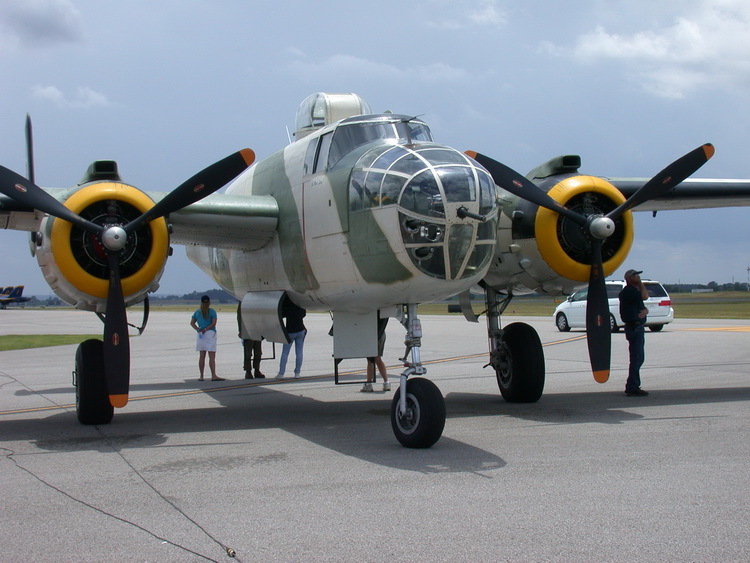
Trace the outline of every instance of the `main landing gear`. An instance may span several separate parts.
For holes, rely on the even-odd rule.
[[[391,409],[391,422],[394,434],[403,446],[413,448],[428,448],[438,441],[443,432],[446,416],[445,401],[437,386],[432,381],[420,377],[408,379],[412,375],[423,375],[427,372],[420,359],[421,336],[421,323],[416,314],[416,304],[405,305],[405,312],[402,322],[407,332],[405,340],[406,348],[404,357],[399,360],[404,362],[406,368],[400,377],[400,385],[392,400]]]
[[[536,402],[542,396],[545,380],[545,368],[542,344],[535,329],[526,323],[513,323],[501,329],[500,318],[512,297],[499,294],[488,285],[485,289],[488,332],[490,347],[490,365],[495,371],[499,388],[503,398],[509,402],[522,403]],[[421,324],[416,314],[416,305],[406,305],[402,322],[406,329],[406,351],[402,360],[406,367],[400,378],[400,386],[392,401],[391,410],[391,422],[395,436],[402,445],[412,448],[426,448],[432,446],[441,437],[446,417],[445,401],[437,386],[431,381],[421,377],[409,378],[427,373],[420,360]]]
[[[73,374],[73,381],[76,391],[76,411],[79,422],[85,425],[98,425],[110,423],[113,417],[114,409],[110,402],[104,374],[103,347],[103,341],[95,339],[89,339],[80,344],[77,349],[75,357],[75,370]]]
[[[492,288],[486,285],[485,292],[487,311],[487,322],[490,347],[490,365],[495,371],[499,388],[503,398],[509,402],[518,403],[536,402],[542,396],[545,380],[545,372],[544,355],[540,339],[533,327],[524,323],[512,323],[504,329],[500,329],[500,317],[513,296],[502,296]]]

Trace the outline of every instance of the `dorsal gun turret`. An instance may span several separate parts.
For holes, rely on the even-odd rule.
[[[370,107],[359,95],[352,93],[339,94],[318,92],[307,97],[300,105],[297,111],[295,138],[299,140],[316,130],[345,118],[373,113]]]

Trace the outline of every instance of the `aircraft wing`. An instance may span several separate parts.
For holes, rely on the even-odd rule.
[[[688,178],[663,195],[647,201],[633,208],[633,211],[651,211],[750,206],[750,180],[736,179],[706,179]],[[628,198],[646,183],[649,179],[639,178],[605,178]]]
[[[244,196],[213,194],[196,203],[170,214],[169,221],[173,228],[171,242],[175,244],[209,246],[250,251],[256,250],[266,245],[275,234],[279,210],[276,200],[271,196],[260,196],[254,195]],[[0,229],[36,231],[42,214],[3,195],[0,195]],[[44,190],[58,199],[62,199],[69,190],[52,188]],[[156,203],[168,194],[163,192],[149,192],[148,194]]]
[[[45,214],[22,204],[0,193],[0,229],[4,229],[26,231],[34,231],[38,229],[39,221]],[[57,199],[61,199],[68,190],[63,188],[49,188],[44,190]]]
[[[248,195],[244,196],[215,194],[169,215],[169,221],[173,228],[171,239],[173,244],[208,246],[249,251],[260,249],[272,239],[276,232],[279,210],[277,200],[271,196]],[[156,201],[167,194],[148,193]]]

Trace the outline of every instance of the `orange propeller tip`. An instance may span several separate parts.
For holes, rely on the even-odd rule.
[[[256,156],[253,150],[248,148],[240,150],[242,157],[249,167],[255,160]]]
[[[595,381],[599,383],[605,383],[609,378],[610,371],[608,370],[600,370],[598,371],[594,371],[593,374]]]
[[[707,160],[709,159],[714,155],[715,151],[715,147],[710,143],[707,143],[703,145],[704,152]]]
[[[109,395],[109,400],[111,405],[116,408],[121,408],[127,405],[128,401],[128,394],[117,394],[115,395]]]
[[[468,150],[463,153],[465,154],[472,158],[476,159],[477,153],[476,151],[475,151]]]

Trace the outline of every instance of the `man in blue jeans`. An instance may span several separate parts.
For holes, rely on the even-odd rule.
[[[647,396],[648,392],[641,390],[640,369],[645,359],[645,324],[648,311],[644,303],[649,297],[648,291],[640,278],[641,271],[630,269],[625,274],[626,285],[619,294],[620,308],[620,315],[625,325],[625,334],[629,344],[629,369],[625,392],[627,396]]]

